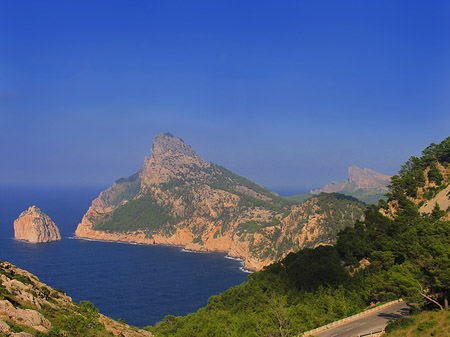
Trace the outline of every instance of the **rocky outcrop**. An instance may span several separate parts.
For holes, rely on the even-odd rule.
[[[422,214],[423,213],[431,214],[434,209],[435,209],[436,205],[437,204],[441,210],[444,210],[449,211],[450,209],[450,185],[446,187],[429,200],[424,201],[422,206],[421,206],[419,210]],[[450,220],[450,217],[447,213],[447,220]]]
[[[356,166],[353,166],[348,168],[348,180],[345,182],[338,182],[334,181],[322,188],[310,191],[311,194],[328,193],[340,193],[352,196],[367,203],[376,203],[380,198],[384,198],[384,196],[389,190],[387,186],[391,182],[391,177],[366,168],[362,169]]]
[[[356,166],[349,167],[348,173],[349,177],[348,182],[349,185],[353,185],[357,189],[361,188],[370,189],[378,189],[388,191],[387,184],[389,184],[391,177],[377,172],[367,168],[362,169]]]
[[[153,336],[150,332],[129,326],[102,315],[91,305],[85,306],[76,303],[60,290],[56,290],[39,281],[37,277],[26,271],[18,268],[7,262],[0,261],[0,333],[5,333],[5,336],[34,336],[39,333],[44,334],[51,331],[51,336],[71,336],[75,335],[86,336],[124,336],[128,337]],[[21,333],[19,329],[26,330]]]
[[[47,332],[50,327],[51,327],[51,323],[41,314],[37,310],[15,308],[12,303],[7,300],[0,300],[0,319],[5,320],[12,320],[15,324],[19,324],[31,327],[36,330],[42,332]]]
[[[22,240],[34,243],[47,242],[61,240],[61,236],[59,230],[51,219],[36,206],[30,206],[27,211],[22,212],[18,218],[14,222],[15,239]]]
[[[155,136],[154,142],[151,151],[151,156],[145,158],[142,179],[142,187],[148,187],[161,185],[177,179],[189,180],[193,182],[206,182],[211,175],[207,171],[211,168],[211,164],[202,159],[191,147],[183,142],[180,138],[176,137],[169,133],[163,133]]]
[[[356,166],[353,166],[348,168],[348,180],[345,182],[338,182],[334,181],[328,185],[320,189],[312,190],[311,193],[314,194],[318,194],[322,192],[328,193],[332,193],[347,192],[354,191],[360,189],[374,189],[383,191],[388,192],[387,186],[390,182],[390,176],[384,175],[375,171],[371,170],[367,168],[362,169]]]
[[[227,252],[229,256],[244,259],[246,269],[257,270],[292,251],[302,247],[334,242],[336,230],[352,224],[354,220],[362,216],[364,205],[353,198],[341,199],[333,194],[328,201],[339,202],[337,210],[325,205],[323,196],[317,196],[303,204],[280,197],[261,186],[231,172],[225,168],[205,161],[179,138],[167,133],[156,135],[150,156],[145,158],[144,167],[134,175],[117,180],[113,186],[100,194],[84,216],[75,233],[77,237],[82,238],[152,244],[179,245],[191,250]]]

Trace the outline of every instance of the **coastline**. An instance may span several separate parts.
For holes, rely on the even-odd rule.
[[[137,245],[150,245],[168,247],[176,247],[180,248],[180,251],[186,253],[223,253],[225,259],[235,260],[241,263],[240,270],[244,273],[250,274],[256,271],[246,267],[245,264],[245,259],[240,257],[234,257],[229,255],[229,252],[225,251],[217,250],[199,250],[187,249],[185,245],[170,244],[150,243],[127,241],[123,240],[101,239],[97,238],[81,237],[74,235],[67,238],[69,239],[80,240],[96,242],[104,242],[124,244]]]
[[[177,246],[187,250],[199,252],[221,252],[232,258],[243,259],[243,268],[245,271],[252,272],[260,270],[266,265],[274,261],[262,260],[252,256],[247,241],[236,241],[229,235],[223,236],[215,239],[213,234],[209,233],[203,244],[194,243],[194,234],[187,228],[179,228],[169,236],[159,233],[154,234],[149,237],[145,231],[141,230],[122,232],[109,232],[93,229],[93,224],[99,215],[98,211],[94,211],[92,205],[75,230],[74,237],[86,239],[139,244]]]
[[[239,268],[242,272],[250,274],[256,272],[245,268],[245,260],[241,258],[233,257],[232,257],[227,254],[227,255],[224,256],[224,258],[232,260],[239,261],[241,263],[241,267]]]

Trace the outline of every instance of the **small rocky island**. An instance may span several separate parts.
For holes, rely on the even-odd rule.
[[[20,215],[14,222],[15,239],[22,240],[33,243],[48,242],[61,240],[61,236],[59,230],[49,216],[44,213],[37,207],[33,205],[23,212]]]

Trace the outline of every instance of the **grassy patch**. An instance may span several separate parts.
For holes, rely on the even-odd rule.
[[[423,312],[408,318],[404,318],[389,324],[387,328],[386,327],[387,336],[392,337],[422,337],[426,336],[443,337],[448,337],[450,329],[450,312],[442,310],[438,312]]]
[[[30,278],[24,275],[15,273],[13,277],[15,280],[19,281],[24,284],[34,285],[33,284],[33,283],[30,279]]]

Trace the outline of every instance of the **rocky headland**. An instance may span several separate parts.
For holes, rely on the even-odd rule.
[[[55,224],[50,218],[49,216],[44,213],[36,206],[32,206],[20,214],[20,215],[14,222],[14,226],[15,238],[18,240],[22,240],[34,243],[38,243],[56,241],[61,240],[61,236],[59,230]]]
[[[322,188],[310,191],[311,194],[328,193],[340,193],[352,196],[369,204],[372,203],[376,203],[379,199],[384,198],[384,196],[389,190],[387,186],[391,181],[391,177],[367,168],[362,169],[357,166],[351,166],[348,170],[348,180],[345,182],[340,182],[334,181]]]
[[[261,186],[218,165],[205,161],[188,145],[179,138],[167,133],[156,135],[150,156],[146,157],[143,168],[130,177],[117,180],[112,187],[104,191],[96,198],[76,229],[76,237],[83,238],[152,244],[179,245],[191,250],[204,251],[225,251],[229,256],[244,259],[246,269],[258,270],[294,250],[334,242],[337,232],[362,217],[365,205],[354,198],[333,194],[318,195],[302,203],[283,198]]]

